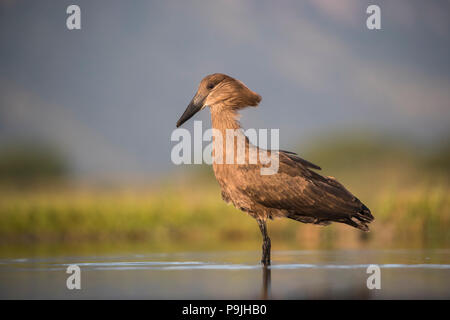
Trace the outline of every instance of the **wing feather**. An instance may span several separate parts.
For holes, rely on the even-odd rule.
[[[369,210],[341,184],[335,178],[321,176],[309,168],[319,169],[321,168],[289,152],[279,150],[279,170],[277,174],[271,175],[260,175],[259,166],[245,167],[245,178],[238,188],[255,202],[268,208],[282,210],[287,213],[288,217],[299,221],[312,219],[313,223],[325,224],[329,221],[334,221],[346,223],[366,231],[369,230],[365,224],[373,220]],[[358,223],[352,220],[353,215],[357,217]]]

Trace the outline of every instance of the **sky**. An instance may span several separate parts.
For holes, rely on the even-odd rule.
[[[242,81],[263,98],[259,108],[244,110],[241,122],[245,128],[280,128],[280,148],[294,149],[316,136],[342,129],[397,133],[415,140],[429,142],[448,136],[450,123],[450,62],[449,27],[450,1],[430,0],[363,1],[359,0],[250,1],[24,1],[2,0],[0,7],[0,144],[29,140],[55,145],[67,155],[76,174],[82,177],[156,175],[176,170],[169,157],[174,143],[169,140],[176,122],[194,94],[201,79],[210,73],[225,73]],[[66,8],[73,3],[81,7],[81,30],[68,30]],[[375,3],[381,8],[381,30],[368,30],[366,7]],[[204,110],[194,118],[203,121],[205,129],[210,126],[209,111]],[[193,120],[184,126],[192,131]]]

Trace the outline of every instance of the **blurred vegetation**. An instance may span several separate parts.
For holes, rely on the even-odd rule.
[[[68,165],[62,155],[53,148],[39,144],[23,143],[18,144],[12,144],[0,146],[0,182],[2,185],[17,186],[27,186],[47,182],[55,182],[55,180],[60,180],[68,174]]]
[[[209,244],[230,242],[259,244],[261,236],[254,220],[221,200],[220,191],[209,166],[200,166],[192,171],[192,175],[182,178],[168,179],[156,187],[111,189],[107,190],[93,187],[72,187],[56,184],[51,187],[18,190],[4,185],[0,191],[0,242],[4,244],[31,243],[121,243],[125,241],[145,242],[154,244],[187,243]],[[450,247],[450,195],[449,145],[421,148],[385,137],[365,135],[335,135],[331,139],[320,138],[309,146],[299,148],[299,155],[324,168],[322,174],[335,176],[371,209],[376,219],[371,225],[371,233],[363,233],[348,226],[336,224],[326,227],[303,224],[285,219],[269,222],[269,228],[275,250],[285,246],[300,248],[344,248],[371,247],[382,248],[405,247]],[[37,167],[46,169],[39,171],[19,156],[19,164],[14,165],[14,156],[4,157],[1,163],[8,163],[12,171],[3,169],[2,178],[11,175],[22,179],[21,168],[26,168],[32,177],[41,177],[44,172],[56,177],[63,174],[65,166],[51,158],[48,164],[35,154],[35,158],[42,162]]]

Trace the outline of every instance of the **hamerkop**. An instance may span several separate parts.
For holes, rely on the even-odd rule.
[[[196,94],[177,123],[177,128],[206,106],[210,108],[213,129],[226,137],[227,131],[234,130],[243,137],[245,145],[245,158],[243,162],[231,163],[224,160],[229,152],[233,151],[233,157],[236,157],[236,144],[230,148],[225,142],[225,137],[222,142],[213,135],[213,167],[215,175],[221,187],[223,199],[256,219],[263,237],[262,256],[261,262],[265,265],[270,265],[270,253],[271,243],[267,231],[266,220],[281,217],[289,218],[300,222],[321,225],[327,225],[333,222],[343,223],[364,231],[369,231],[368,225],[374,218],[368,208],[333,177],[324,177],[314,171],[322,168],[299,157],[296,153],[279,150],[264,150],[270,156],[276,155],[278,159],[278,171],[273,174],[261,174],[261,167],[268,163],[256,162],[250,162],[250,150],[262,150],[251,144],[249,140],[244,134],[238,121],[238,111],[249,106],[257,106],[261,100],[261,96],[252,91],[240,81],[224,74],[215,73],[207,76],[201,81]],[[223,162],[215,161],[221,156]]]

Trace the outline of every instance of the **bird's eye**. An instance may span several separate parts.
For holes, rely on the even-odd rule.
[[[213,84],[215,83],[211,83],[207,85],[207,87],[209,90],[213,89],[215,85]]]

